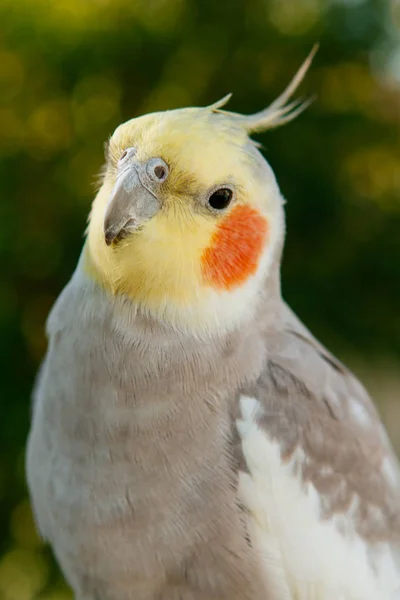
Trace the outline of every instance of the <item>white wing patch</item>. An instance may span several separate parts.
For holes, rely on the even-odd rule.
[[[262,411],[261,406],[256,399],[243,396],[240,402],[242,417],[236,424],[242,441],[243,452],[250,473],[241,472],[239,476],[239,498],[250,513],[249,534],[253,543],[265,565],[266,581],[274,600],[393,600],[398,597],[394,590],[400,590],[400,575],[397,570],[388,544],[370,546],[353,530],[351,513],[329,520],[321,519],[322,499],[314,486],[301,480],[301,467],[308,458],[299,447],[288,463],[282,461],[279,444],[271,439],[257,424],[254,417]],[[354,511],[359,499],[355,497],[352,504]]]

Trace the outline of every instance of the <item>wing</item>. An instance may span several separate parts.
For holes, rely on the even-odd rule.
[[[365,390],[353,375],[318,343],[286,306],[281,331],[267,334],[268,362],[256,385],[244,390],[240,398],[237,425],[241,447],[239,486],[239,497],[248,514],[249,535],[253,545],[258,548],[277,600],[394,600],[400,592],[400,569],[397,555],[400,541],[400,478],[398,465],[379,417]]]

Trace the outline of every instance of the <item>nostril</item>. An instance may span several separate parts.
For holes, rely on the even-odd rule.
[[[120,156],[118,161],[120,165],[121,164],[125,164],[126,163],[125,159],[130,159],[135,156],[136,152],[137,152],[136,148],[132,147],[129,147],[124,150]]]
[[[168,167],[166,163],[162,159],[158,158],[153,158],[148,161],[147,166],[147,170],[148,174],[152,179],[158,183],[163,182],[168,176]]]

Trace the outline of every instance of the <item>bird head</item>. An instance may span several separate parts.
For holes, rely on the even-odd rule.
[[[314,48],[285,91],[264,111],[246,116],[224,110],[228,97],[208,107],[179,109],[145,115],[120,125],[111,137],[107,146],[103,182],[92,207],[85,250],[85,267],[87,274],[114,295],[123,295],[131,300],[135,308],[154,318],[178,327],[210,331],[232,328],[249,316],[273,268],[279,273],[279,260],[284,234],[283,202],[272,170],[248,135],[282,125],[296,117],[309,102],[288,102],[304,76],[315,52]]]

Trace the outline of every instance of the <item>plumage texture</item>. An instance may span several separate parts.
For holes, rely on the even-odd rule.
[[[249,138],[241,120],[216,106],[148,115],[119,127],[111,139],[103,184],[93,206],[86,243],[75,273],[52,310],[48,322],[49,349],[37,383],[27,458],[28,481],[39,530],[50,543],[78,600],[392,600],[400,597],[400,470],[383,428],[367,392],[351,373],[318,343],[281,299],[279,271],[284,234],[283,202],[273,172]],[[232,190],[232,203],[219,212],[207,204],[214,190],[220,188]],[[277,105],[288,102],[285,92]]]

